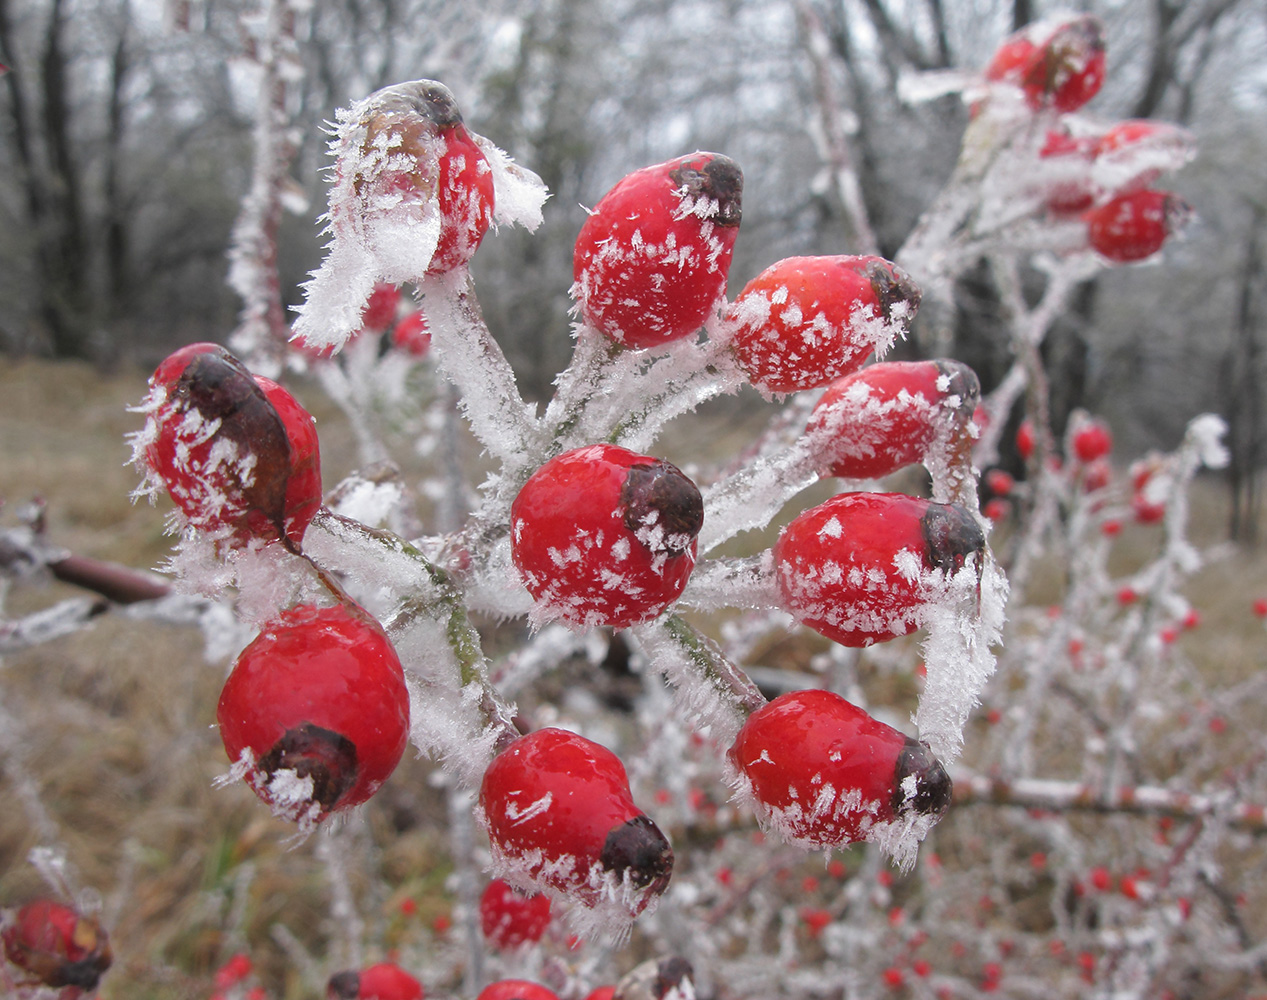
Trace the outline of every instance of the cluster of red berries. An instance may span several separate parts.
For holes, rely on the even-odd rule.
[[[431,342],[430,328],[425,314],[420,308],[409,308],[409,299],[401,286],[387,282],[379,282],[375,286],[362,312],[360,326],[350,337],[349,341],[367,337],[381,338],[385,346],[411,358],[420,359],[426,357],[430,350]],[[311,349],[303,338],[292,341],[298,351],[314,361],[333,357],[333,348]]]
[[[6,918],[0,935],[5,959],[29,978],[21,985],[44,986],[58,990],[61,1000],[77,1000],[83,993],[95,990],[101,977],[112,964],[113,955],[107,935],[95,917],[82,914],[72,907],[47,899],[37,899],[18,908],[16,912]]]
[[[1043,167],[1040,173],[1052,177],[1046,196],[1046,209],[1058,217],[1080,217],[1085,224],[1087,244],[1108,261],[1122,263],[1144,259],[1158,252],[1168,237],[1185,225],[1192,211],[1176,194],[1151,187],[1160,172],[1159,165],[1181,165],[1192,153],[1192,138],[1180,128],[1162,123],[1136,120],[1120,122],[1105,130],[1090,132],[1080,122],[1075,129],[1064,116],[1079,110],[1098,93],[1104,81],[1106,57],[1101,23],[1091,15],[1030,25],[1003,42],[986,68],[985,79],[993,84],[1018,89],[1029,111],[1063,116],[1048,132],[1038,155]]]

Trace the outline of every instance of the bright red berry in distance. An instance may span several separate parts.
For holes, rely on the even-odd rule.
[[[391,341],[394,347],[414,357],[424,357],[429,351],[431,339],[427,320],[422,310],[414,310],[400,319],[392,330]]]
[[[987,471],[983,478],[984,483],[990,493],[997,497],[1005,497],[1011,494],[1015,486],[1015,478],[1005,470],[996,468]]]
[[[696,333],[715,312],[724,295],[735,240],[741,220],[743,174],[730,158],[710,152],[698,152],[639,170],[620,180],[591,210],[575,242],[573,295],[586,322],[614,341],[635,348],[657,347]]]
[[[1098,18],[1082,15],[1054,26],[1049,22],[1040,22],[1028,26],[1005,41],[996,52],[985,72],[986,80],[1013,84],[1020,88],[1029,107],[1033,109],[1052,108],[1061,112],[1072,112],[1086,104],[1101,88],[1105,74],[1105,49],[1102,26]]]
[[[665,836],[633,802],[623,764],[609,750],[576,734],[547,727],[519,738],[493,760],[482,781],[479,802],[498,873],[519,883],[558,890],[590,907],[613,900],[634,916],[641,912],[666,889],[672,872],[673,852]]]
[[[970,448],[969,426],[980,395],[978,378],[968,366],[953,360],[876,363],[832,382],[815,407],[805,430],[820,458],[820,469],[824,474],[847,479],[881,478],[907,465],[930,460],[930,449],[943,461]]]
[[[695,562],[696,539],[703,522],[703,502],[697,486],[673,465],[614,445],[597,444],[566,452],[545,463],[527,481],[511,506],[512,557],[543,618],[560,620],[574,629],[602,625],[622,628],[657,617],[682,593]]]
[[[287,391],[269,380],[255,378],[238,359],[217,344],[201,343],[185,347],[168,357],[150,378],[150,393],[142,407],[150,414],[145,428],[136,438],[138,457],[151,477],[161,481],[191,526],[204,530],[229,529],[236,540],[280,538],[289,548],[296,549],[321,500],[319,453],[314,420]]]
[[[307,824],[366,801],[391,774],[403,754],[409,727],[409,700],[399,659],[381,625],[357,606],[342,604],[324,608],[305,605],[289,609],[267,625],[237,658],[220,698],[216,716],[229,761],[246,767],[246,778],[258,795],[282,817]]]
[[[476,1000],[559,1000],[557,995],[542,985],[524,980],[508,979],[495,982],[484,988],[478,996]]]
[[[470,263],[491,223],[494,204],[494,187],[491,167],[478,144],[466,129],[455,98],[449,89],[434,81],[418,80],[389,87],[376,93],[365,118],[365,136],[361,150],[363,163],[373,163],[355,178],[352,186],[362,203],[380,212],[379,204],[399,202],[424,208],[424,216],[432,209],[439,215],[440,228],[437,246],[427,273],[440,275]]]
[[[551,920],[551,908],[549,898],[543,895],[522,893],[501,879],[495,879],[488,884],[481,897],[479,911],[482,932],[486,940],[496,948],[507,950],[540,940]]]
[[[1072,444],[1074,453],[1080,462],[1087,464],[1108,455],[1112,448],[1112,435],[1106,424],[1102,421],[1092,418],[1081,421],[1075,428],[1072,435]]]
[[[244,953],[237,953],[224,963],[214,974],[213,983],[218,990],[226,990],[246,979],[253,970],[253,964],[249,956]]]
[[[1144,259],[1158,252],[1168,237],[1184,225],[1191,214],[1191,208],[1178,196],[1166,191],[1144,188],[1123,193],[1085,214],[1089,244],[1095,251],[1114,263],[1126,263]]]
[[[925,745],[878,721],[839,695],[821,690],[805,690],[779,696],[750,716],[728,752],[729,761],[739,774],[740,795],[750,803],[763,825],[773,829],[786,841],[811,849],[831,848],[866,840],[882,840],[886,833],[920,820],[929,827],[943,816],[951,800],[952,784],[943,766]]]
[[[69,1000],[79,996],[81,991],[92,991],[112,962],[112,952],[106,933],[94,917],[82,915],[69,906],[47,899],[37,899],[20,907],[5,924],[0,934],[6,959],[43,985],[56,989],[69,988],[61,996]]]
[[[1016,445],[1018,453],[1022,459],[1027,461],[1033,456],[1036,444],[1034,427],[1031,419],[1027,418],[1019,425],[1016,435]]]
[[[776,578],[785,607],[801,623],[846,646],[866,646],[908,633],[918,626],[922,606],[933,594],[933,587],[985,550],[984,534],[970,513],[956,504],[943,504],[898,493],[845,493],[801,514],[783,529],[773,549]]]
[[[894,264],[878,256],[789,257],[772,265],[747,284],[734,303],[730,314],[735,324],[733,350],[752,384],[767,393],[784,393],[823,386],[858,369],[873,351],[881,356],[906,330],[918,309],[921,293],[909,275]]]
[[[393,963],[387,962],[375,965],[359,972],[353,970],[336,973],[327,983],[327,1000],[424,1000],[424,989],[417,979]]]

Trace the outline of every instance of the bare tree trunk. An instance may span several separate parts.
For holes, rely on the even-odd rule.
[[[1261,231],[1267,212],[1267,207],[1260,203],[1255,205],[1244,257],[1234,339],[1225,361],[1224,374],[1229,396],[1227,419],[1229,427],[1228,439],[1230,450],[1229,477],[1232,493],[1232,504],[1229,522],[1229,537],[1249,545],[1257,545],[1258,529],[1260,466],[1263,458],[1261,380],[1262,351],[1257,336],[1258,317],[1257,302],[1258,284],[1263,263]]]

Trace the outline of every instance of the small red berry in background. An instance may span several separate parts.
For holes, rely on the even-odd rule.
[[[1191,208],[1181,198],[1169,192],[1150,189],[1139,189],[1126,192],[1087,212],[1085,216],[1090,247],[1113,263],[1127,263],[1144,259],[1158,252],[1168,237],[1182,227],[1191,215]]]
[[[1031,419],[1025,418],[1019,426],[1016,435],[1016,445],[1018,453],[1022,459],[1027,461],[1033,456],[1036,444],[1034,427]]]
[[[399,287],[391,283],[379,282],[375,286],[362,312],[361,325],[363,329],[378,333],[383,332],[390,328],[395,320],[401,295]]]
[[[1108,538],[1113,538],[1120,535],[1123,527],[1121,521],[1116,519],[1108,519],[1102,523],[1100,528],[1101,534]]]
[[[803,908],[800,912],[800,918],[806,925],[812,938],[817,938],[832,921],[832,915],[828,910],[820,908]]]
[[[559,1000],[556,994],[544,986],[530,981],[514,979],[507,979],[492,983],[481,991],[476,1000]]]
[[[734,242],[740,226],[743,174],[733,160],[715,153],[698,152],[636,171],[618,182],[590,212],[575,242],[573,294],[586,322],[614,341],[635,348],[657,347],[696,334],[723,302]]]
[[[925,462],[933,448],[942,459],[971,451],[969,427],[980,396],[978,376],[967,366],[955,360],[929,361],[875,363],[832,382],[813,409],[805,434],[813,444],[820,468],[826,475],[849,479],[881,478],[909,464]]]
[[[616,990],[616,985],[608,985],[594,988],[585,998],[585,1000],[613,1000]]]
[[[899,989],[905,984],[905,976],[901,969],[894,967],[888,967],[883,972],[883,979],[887,987],[894,989]]]
[[[548,727],[519,738],[493,760],[482,781],[479,802],[497,870],[510,880],[556,889],[591,907],[613,892],[634,915],[643,911],[668,887],[674,856],[667,839],[633,801],[624,767],[611,751],[574,733]]]
[[[886,830],[922,816],[935,824],[949,806],[952,785],[944,768],[927,747],[875,719],[840,696],[827,691],[809,690],[783,694],[752,714],[741,729],[727,756],[739,777],[740,794],[752,807],[764,826],[773,827],[786,841],[813,849],[829,848],[881,837]]]
[[[930,596],[935,579],[948,577],[984,551],[984,534],[966,509],[897,493],[845,493],[801,514],[783,529],[773,549],[775,573],[785,607],[799,622],[846,646],[865,646],[908,633],[918,626],[921,607]]]
[[[353,605],[342,604],[325,608],[304,605],[287,610],[267,625],[237,658],[219,699],[217,718],[228,758],[236,765],[246,765],[246,778],[258,795],[280,815],[305,824],[366,801],[391,774],[403,754],[409,730],[409,700],[399,659],[381,626],[367,612]]]
[[[1093,418],[1086,418],[1077,424],[1072,433],[1072,450],[1080,462],[1088,464],[1108,455],[1112,448],[1112,437],[1109,428],[1103,421]]]
[[[417,979],[394,963],[384,962],[367,968],[359,972],[354,970],[337,973],[330,978],[327,985],[327,1000],[424,1000],[424,989]]]
[[[493,220],[494,194],[493,175],[483,151],[465,127],[453,92],[433,80],[416,80],[377,91],[364,119],[365,135],[361,148],[363,169],[353,180],[353,187],[367,215],[381,215],[388,204],[398,216],[412,206],[437,213],[440,225],[438,239],[427,273],[440,275],[469,264]]]
[[[142,408],[150,414],[145,427],[136,437],[137,457],[149,475],[163,484],[192,527],[210,531],[228,529],[239,542],[252,538],[280,539],[295,551],[321,502],[319,448],[314,419],[277,383],[252,375],[238,359],[217,344],[197,343],[181,349],[163,361],[150,379],[150,392]]]
[[[1119,588],[1116,597],[1118,603],[1125,606],[1135,603],[1139,598],[1138,592],[1132,587],[1126,586]]]
[[[1103,867],[1097,867],[1091,870],[1090,880],[1093,887],[1099,891],[1106,892],[1111,888],[1112,883],[1112,879],[1107,869]]]
[[[921,295],[913,280],[898,266],[877,256],[792,257],[776,262],[748,283],[734,302],[730,314],[736,325],[732,349],[752,384],[767,393],[784,393],[823,386],[858,369],[872,352],[883,354],[906,330],[917,311]]]
[[[484,890],[479,905],[479,912],[482,932],[486,940],[496,948],[508,950],[539,941],[551,921],[551,906],[547,896],[521,893],[503,880],[495,879]]]
[[[703,501],[696,485],[673,465],[614,445],[598,444],[563,453],[543,465],[525,484],[511,506],[512,558],[538,605],[538,614],[578,629],[602,624],[620,629],[656,617],[681,595],[695,563],[696,539],[703,522]]]
[[[999,47],[985,71],[986,80],[1013,84],[1021,89],[1030,109],[1052,108],[1061,112],[1072,112],[1086,104],[1101,88],[1105,74],[1105,49],[1102,26],[1098,18],[1084,15],[1055,25],[1046,21],[1030,25],[1008,39]]]
[[[64,991],[59,995],[66,1000],[74,1000],[84,991],[94,991],[101,977],[110,967],[113,957],[108,937],[95,917],[81,914],[69,906],[47,899],[38,899],[21,906],[4,924],[0,934],[6,959],[45,986]]]
[[[1011,494],[1015,487],[1015,478],[1004,469],[989,469],[985,474],[984,481],[988,490],[997,497],[1005,497]]]
[[[991,521],[996,523],[1005,520],[1010,512],[1011,506],[1008,500],[999,497],[995,497],[986,502],[982,509],[983,515]]]
[[[413,357],[424,357],[429,352],[431,341],[428,324],[424,313],[420,310],[413,310],[401,318],[392,329],[391,340],[394,347]]]
[[[246,979],[253,970],[253,964],[249,956],[243,953],[239,953],[234,955],[215,972],[213,979],[215,987],[219,990],[226,990]]]

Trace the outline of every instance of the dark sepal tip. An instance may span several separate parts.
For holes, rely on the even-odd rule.
[[[336,973],[330,977],[327,986],[327,1000],[356,1000],[360,990],[360,976],[358,971],[351,970]]]
[[[978,523],[966,509],[957,504],[930,503],[927,511],[921,520],[921,531],[924,539],[929,566],[951,574],[962,568],[970,556],[982,553],[985,547],[985,535]]]
[[[666,837],[646,815],[638,815],[613,828],[607,836],[599,859],[604,868],[624,878],[626,871],[632,884],[640,889],[648,889],[655,895],[660,895],[667,888],[672,872],[674,854]]]
[[[908,737],[898,756],[894,776],[894,787],[891,803],[893,813],[899,816],[912,811],[922,815],[928,815],[939,819],[949,808],[953,792],[953,784],[944,766],[926,745]],[[904,784],[913,775],[915,779],[914,793],[910,794]]]
[[[699,159],[689,158],[669,173],[676,188],[684,188],[687,194],[706,197],[718,202],[718,213],[713,219],[718,225],[736,227],[740,225],[742,217],[743,172],[737,163],[729,157],[719,154],[708,154],[710,158],[701,167],[693,166]]]
[[[622,491],[621,500],[624,507],[624,522],[629,531],[636,534],[643,529],[658,527],[664,531],[664,547],[675,555],[687,551],[702,527],[704,516],[702,496],[696,484],[672,464],[664,461],[630,466]]]
[[[292,770],[301,778],[311,778],[313,782],[312,800],[320,805],[325,813],[333,810],[339,801],[357,782],[358,762],[355,745],[342,734],[310,723],[304,723],[287,731],[258,762],[258,768],[270,777],[280,770]]]
[[[969,416],[974,412],[980,400],[980,381],[974,370],[963,362],[953,359],[938,359],[935,363],[940,374],[949,380],[944,395],[960,397],[959,409]]]

